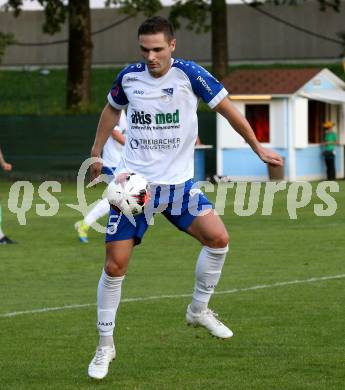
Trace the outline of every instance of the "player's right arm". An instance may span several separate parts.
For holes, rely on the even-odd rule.
[[[119,122],[118,123],[115,127],[112,133],[112,138],[122,145],[126,144],[125,143],[125,135],[123,135],[127,132],[128,128],[127,118],[124,110],[122,110]]]
[[[272,150],[264,148],[257,139],[254,132],[246,118],[235,108],[227,97],[228,93],[221,83],[217,80],[208,72],[205,69],[194,63],[189,63],[190,79],[194,93],[201,98],[208,104],[211,109],[221,114],[230,124],[245,140],[262,161],[277,166],[283,166],[283,159],[279,154]]]
[[[98,125],[97,129],[94,143],[91,150],[91,157],[95,157],[100,158],[101,156],[102,150],[105,143],[111,134],[113,130],[115,125],[119,122],[121,111],[107,103],[102,112]],[[91,167],[91,178],[92,180],[99,176],[101,172],[102,167],[102,163],[96,162]]]
[[[101,155],[103,147],[105,143],[111,134],[115,126],[119,123],[121,116],[121,110],[126,108],[128,104],[127,97],[122,87],[122,79],[128,68],[128,66],[119,73],[107,97],[108,101],[102,112],[98,125],[95,140],[91,152],[91,157],[95,157],[99,158]],[[94,179],[101,174],[102,165],[101,163],[96,163],[91,166],[91,179]]]
[[[0,149],[0,165],[3,170],[7,171],[11,171],[12,169],[12,165],[6,162],[2,153],[1,148]]]
[[[216,106],[214,110],[222,115],[238,133],[242,136],[252,149],[259,157],[263,161],[274,166],[283,166],[283,159],[279,154],[272,150],[263,147],[257,139],[254,132],[246,118],[242,115],[230,101],[226,96],[217,106]]]
[[[117,127],[115,127],[115,128],[112,132],[112,138],[122,145],[126,144],[125,143],[125,137],[121,132],[121,131],[117,129]]]

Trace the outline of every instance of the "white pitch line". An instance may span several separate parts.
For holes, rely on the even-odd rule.
[[[345,274],[340,274],[331,276],[317,277],[301,280],[296,280],[281,282],[270,284],[258,285],[245,288],[237,288],[229,290],[226,290],[215,292],[215,295],[220,295],[231,294],[256,290],[262,289],[266,289],[291,285],[310,283],[345,278]],[[53,311],[58,311],[96,306],[96,303],[90,303],[86,304],[76,304],[57,307],[49,307],[45,308],[22,311],[11,312],[0,314],[0,318],[14,317],[20,315],[42,313]],[[191,294],[178,294],[176,295],[164,295],[143,297],[125,298],[120,301],[123,302],[131,302],[148,301],[164,299],[173,299],[180,298],[191,297]]]

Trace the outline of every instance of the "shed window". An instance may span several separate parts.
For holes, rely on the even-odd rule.
[[[323,137],[322,128],[322,124],[325,120],[326,116],[326,110],[327,106],[325,103],[317,101],[309,100],[308,105],[308,139],[309,143],[321,143]]]
[[[247,104],[245,107],[245,115],[248,121],[253,129],[256,136],[259,142],[268,143],[270,142],[269,125],[269,104]]]

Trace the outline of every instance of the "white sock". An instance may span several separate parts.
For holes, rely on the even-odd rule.
[[[193,313],[201,313],[201,312],[206,310],[208,305],[208,302],[203,302],[199,301],[194,298],[192,298],[192,302],[190,306],[191,309]]]
[[[97,322],[97,326],[100,337],[100,344],[101,346],[113,344],[112,338],[115,326],[115,320],[116,314],[121,298],[121,287],[124,276],[118,277],[112,277],[106,274],[103,268],[102,274],[99,281],[97,295],[97,306],[98,308],[97,313],[98,317]]]
[[[100,336],[99,341],[99,345],[100,347],[111,346],[114,344],[113,336]]]
[[[96,221],[100,218],[109,213],[110,209],[110,207],[109,203],[107,199],[102,199],[86,216],[83,221],[89,226],[90,226]]]
[[[196,280],[193,296],[191,307],[191,309],[194,313],[198,313],[206,309],[209,301],[219,280],[221,275],[221,271],[225,261],[226,255],[228,251],[228,245],[224,248],[212,248],[205,246],[203,246],[198,259],[195,272]]]

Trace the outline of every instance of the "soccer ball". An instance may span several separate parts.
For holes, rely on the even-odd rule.
[[[121,173],[115,177],[115,179],[110,182],[107,188],[107,198],[111,206],[117,211],[122,212],[127,215],[136,215],[140,214],[144,211],[144,207],[149,201],[149,186],[147,180],[141,175],[133,173]]]

